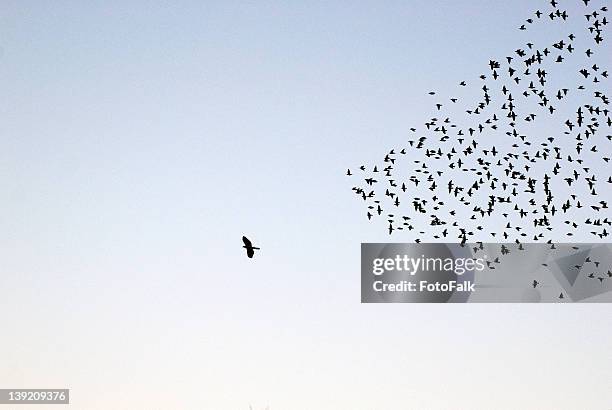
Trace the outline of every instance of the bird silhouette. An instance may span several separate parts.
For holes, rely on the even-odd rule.
[[[565,10],[558,0],[542,0],[543,5],[516,24],[521,33],[520,44],[509,44],[505,54],[483,60],[482,72],[457,73],[465,78],[447,90],[426,90],[431,97],[422,124],[407,124],[407,143],[384,149],[378,160],[361,165],[357,171],[347,174],[356,197],[365,207],[364,213],[370,223],[378,224],[390,235],[399,235],[415,243],[439,242],[482,243],[501,243],[501,257],[486,261],[487,268],[494,270],[508,253],[525,250],[523,242],[549,243],[549,253],[563,252],[553,244],[567,238],[592,238],[596,242],[606,241],[612,229],[612,218],[608,202],[612,182],[610,144],[612,140],[609,76],[609,50],[603,47],[609,25],[604,0],[575,0],[576,8]],[[569,268],[586,281],[605,287],[612,281],[610,267],[592,257]],[[564,289],[552,292],[550,298],[559,302],[574,301],[574,294]],[[543,289],[553,286],[538,279],[531,282],[532,289]],[[553,40],[544,42],[541,34],[531,34],[538,29]],[[519,246],[508,250],[513,242]],[[574,11],[584,7],[584,13]]]
[[[243,235],[242,240],[244,244],[243,248],[245,248],[247,253],[248,258],[253,258],[254,254],[254,250],[257,250],[261,249],[258,247],[254,247],[249,239],[245,236],[244,237]]]
[[[612,121],[607,91],[603,84],[608,78],[608,71],[604,66],[609,60],[598,58],[605,36],[607,7],[596,7],[593,1],[584,3],[586,14],[569,19],[571,13],[554,0],[528,16],[521,28],[527,35],[534,30],[551,30],[559,26],[559,37],[546,44],[537,44],[536,37],[510,50],[503,59],[488,58],[485,62],[486,71],[474,74],[480,81],[462,81],[447,93],[441,90],[429,91],[428,95],[447,95],[457,109],[452,109],[435,100],[421,134],[416,126],[409,126],[412,137],[406,146],[395,147],[383,155],[384,168],[374,164],[360,167],[359,182],[353,189],[366,206],[366,216],[372,224],[382,219],[377,217],[392,208],[398,216],[383,221],[388,234],[406,235],[413,241],[458,239],[462,244],[469,240],[501,239],[520,243],[530,240],[536,242],[558,241],[560,236],[590,235],[598,239],[606,238],[612,225],[608,205],[599,195],[606,189],[599,184],[612,184],[612,175],[595,175],[596,163],[611,161],[607,145],[611,140]],[[404,217],[413,217],[408,229],[401,229]],[[473,86],[474,98],[460,92]],[[544,128],[552,130],[543,135],[540,129],[544,120]]]

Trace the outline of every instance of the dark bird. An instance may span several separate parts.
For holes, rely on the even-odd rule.
[[[450,105],[439,102],[429,108],[422,132],[411,126],[407,145],[389,150],[371,172],[382,176],[375,180],[366,174],[352,189],[368,208],[368,219],[374,222],[384,209],[398,209],[398,213],[409,213],[410,223],[399,221],[391,215],[387,221],[389,233],[402,234],[414,242],[445,238],[462,242],[493,239],[517,243],[520,251],[524,240],[552,243],[562,238],[594,236],[599,239],[609,236],[612,224],[606,224],[610,211],[604,197],[612,184],[611,167],[597,165],[612,163],[612,157],[603,142],[612,142],[610,98],[602,85],[610,74],[605,59],[594,62],[600,51],[608,24],[605,7],[587,12],[586,19],[568,19],[569,12],[559,8],[558,0],[548,0],[554,11],[535,11],[535,15],[527,16],[521,29],[538,30],[543,26],[563,24],[562,35],[547,43],[537,44],[541,39],[537,36],[512,48],[499,60],[489,58],[483,62],[483,71],[472,74],[482,80],[474,83],[461,81],[451,90],[438,93],[450,96]],[[543,138],[535,128],[551,128],[551,134],[563,135],[563,145],[554,137]],[[588,33],[578,47],[578,28]],[[453,96],[461,87],[469,92]],[[561,213],[566,221],[556,220]],[[535,280],[531,286],[542,286]],[[429,91],[432,97],[439,92]],[[568,299],[569,295],[556,295]],[[554,86],[548,82],[554,78]]]
[[[258,247],[254,247],[249,239],[245,236],[244,237],[243,235],[242,240],[244,244],[243,248],[245,248],[247,253],[248,258],[253,258],[254,254],[254,250],[257,250],[261,249]]]

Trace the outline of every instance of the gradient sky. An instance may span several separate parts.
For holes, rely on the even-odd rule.
[[[492,1],[279,2],[4,1],[0,2],[0,302],[1,338],[0,388],[70,388],[72,407],[80,409],[189,409],[234,410],[270,406],[270,410],[527,409],[612,409],[612,323],[609,305],[360,305],[360,242],[389,241],[381,225],[369,225],[344,176],[345,168],[379,156],[405,138],[409,127],[430,115],[426,91],[449,88],[468,76],[474,78],[492,55],[501,58],[516,44],[518,26],[545,1]],[[246,259],[240,239],[244,233],[263,249],[254,260]],[[582,1],[565,1],[569,10],[583,14]]]

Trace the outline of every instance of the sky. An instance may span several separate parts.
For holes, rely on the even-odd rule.
[[[390,241],[383,226],[368,223],[344,176],[347,168],[380,156],[406,138],[409,127],[424,120],[430,112],[427,90],[448,90],[466,77],[476,78],[493,54],[501,58],[520,39],[517,28],[544,1],[430,1],[284,2],[4,1],[0,5],[0,290],[1,351],[0,384],[2,388],[70,388],[72,407],[82,409],[249,409],[369,409],[610,409],[612,405],[612,322],[607,304],[539,305],[464,305],[360,304],[360,243]],[[252,261],[243,254],[241,235],[247,235],[261,250]],[[582,2],[565,0],[568,10],[583,13]]]

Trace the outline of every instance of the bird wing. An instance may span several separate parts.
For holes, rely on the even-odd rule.
[[[250,240],[245,236],[243,236],[242,239],[245,246],[245,247],[250,248],[252,247],[252,244]]]

